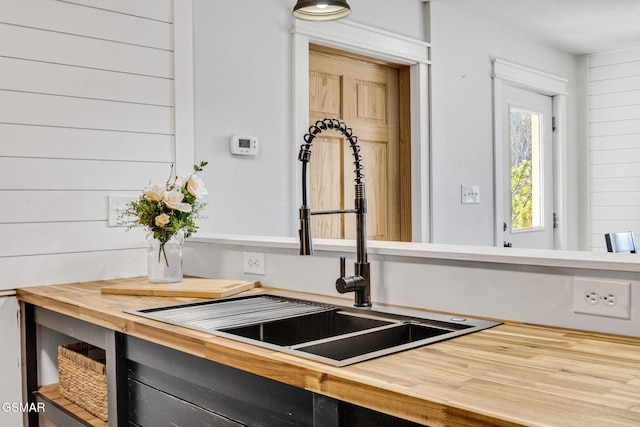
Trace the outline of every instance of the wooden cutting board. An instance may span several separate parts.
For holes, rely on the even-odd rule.
[[[227,297],[252,288],[261,286],[260,281],[250,281],[215,279],[193,278],[184,278],[182,282],[178,283],[150,283],[146,278],[142,278],[138,281],[131,282],[124,284],[110,285],[101,288],[101,293],[106,294],[136,295],[145,296],[160,296],[183,297],[208,298],[213,299]]]

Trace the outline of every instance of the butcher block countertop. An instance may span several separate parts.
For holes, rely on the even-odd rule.
[[[512,323],[507,323],[472,334],[344,367],[334,367],[294,356],[125,313],[122,311],[194,301],[190,298],[101,294],[100,288],[108,285],[125,284],[140,278],[24,288],[16,291],[19,300],[133,336],[301,388],[430,426],[631,426],[640,427],[640,338],[629,337]],[[349,304],[349,300],[262,287],[246,291],[239,295],[266,293],[327,302],[339,305]]]

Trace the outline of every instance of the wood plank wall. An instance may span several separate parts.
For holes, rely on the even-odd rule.
[[[0,25],[0,290],[15,287],[143,274],[146,268],[143,231],[126,232],[123,228],[107,227],[107,195],[138,194],[150,180],[165,182],[174,161],[173,0],[2,0]]]
[[[604,236],[608,232],[632,231],[640,241],[640,48],[621,51],[595,55],[588,57],[589,69],[589,117],[590,149],[591,246],[593,250],[606,250]]]

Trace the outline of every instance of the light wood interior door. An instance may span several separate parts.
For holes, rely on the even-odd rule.
[[[402,97],[402,79],[409,75],[401,68],[326,48],[313,46],[310,50],[309,76],[310,124],[325,118],[341,118],[358,138],[363,162],[368,204],[367,223],[368,238],[375,240],[411,240],[411,222],[409,141],[401,139],[401,135],[409,135],[409,131],[401,133],[401,122],[408,126],[408,120],[402,120],[400,101],[409,97]],[[354,170],[352,150],[348,142],[337,131],[326,131],[315,139],[310,169],[310,199],[312,211],[354,208]],[[312,220],[313,237],[354,239],[356,235],[356,215],[315,215]]]

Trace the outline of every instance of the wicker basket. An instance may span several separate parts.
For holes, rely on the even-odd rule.
[[[105,354],[103,350],[89,344],[81,342],[58,347],[59,392],[62,396],[104,421],[108,421],[107,388]]]

